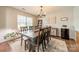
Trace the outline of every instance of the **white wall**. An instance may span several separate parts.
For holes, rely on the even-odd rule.
[[[4,7],[0,7],[0,29],[2,29],[6,27],[6,24],[5,26],[6,23],[6,19],[5,21],[6,17],[6,8]]]
[[[74,23],[73,19],[74,21],[73,16],[73,7],[65,7],[62,9],[60,9],[56,11],[49,14],[47,14],[46,18],[43,20],[45,25],[47,22],[49,25],[55,28],[59,28],[59,36],[61,36],[61,33],[60,28],[62,28],[62,25],[67,25],[70,30],[70,38],[75,39],[75,30],[73,22]],[[68,21],[61,21],[62,16],[63,17],[68,17]],[[55,19],[56,19],[56,20],[55,21]]]
[[[0,7],[0,28],[4,28],[13,29],[17,29],[17,15],[22,15],[30,17],[34,18],[33,19],[33,25],[36,25],[36,16],[34,16],[25,12],[21,11],[11,7]]]
[[[16,29],[17,27],[17,21],[16,23],[17,19],[17,12],[15,11],[16,10],[8,7],[6,7],[7,11],[6,9],[6,28]]]
[[[76,36],[76,32],[79,32],[79,6],[76,7],[75,6],[73,11],[74,13],[73,17],[74,15],[74,20],[75,32],[75,36]],[[76,39],[76,37],[74,38]]]
[[[12,28],[17,29],[17,15],[22,15],[30,17],[34,18],[33,19],[33,25],[37,25],[35,23],[36,17],[30,14],[28,14],[19,10],[15,9],[16,8],[7,7],[7,28]]]
[[[78,31],[79,31],[79,7],[74,7],[74,20],[75,30]]]

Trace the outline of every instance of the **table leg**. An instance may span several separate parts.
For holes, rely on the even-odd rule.
[[[22,45],[23,39],[23,35],[21,35],[21,47]]]

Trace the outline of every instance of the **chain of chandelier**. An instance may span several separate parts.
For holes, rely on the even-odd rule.
[[[43,11],[43,6],[40,6],[40,15],[39,13],[38,17],[45,17],[46,16]]]

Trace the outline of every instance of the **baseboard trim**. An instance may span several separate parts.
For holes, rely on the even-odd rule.
[[[61,36],[50,35],[52,36],[50,37],[57,37],[61,38]],[[76,39],[70,38],[68,39],[70,40],[74,40]]]

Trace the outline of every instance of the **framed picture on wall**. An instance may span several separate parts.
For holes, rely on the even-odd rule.
[[[38,26],[41,27],[42,25],[42,20],[38,20]]]
[[[61,21],[68,21],[68,17],[63,17],[62,16]]]

